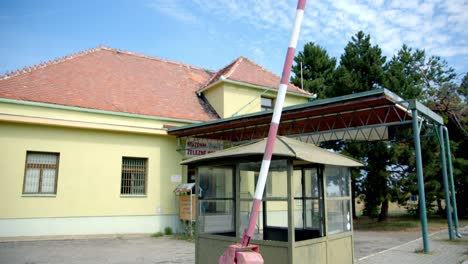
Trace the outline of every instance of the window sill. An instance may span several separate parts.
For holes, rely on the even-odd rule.
[[[134,194],[136,195],[128,194],[121,194],[120,197],[123,198],[146,198],[147,196],[146,194],[142,195],[140,195]]]
[[[56,194],[22,194],[22,197],[56,197]]]

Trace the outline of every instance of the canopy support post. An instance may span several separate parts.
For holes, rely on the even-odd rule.
[[[415,147],[416,169],[418,183],[419,201],[419,207],[421,224],[423,243],[423,249],[426,254],[430,251],[429,245],[428,234],[427,222],[426,207],[424,185],[422,159],[420,139],[420,127],[418,123],[418,110],[414,108],[412,110],[412,119],[414,142]]]
[[[449,176],[449,180],[451,191],[452,200],[453,214],[455,225],[456,236],[460,238],[462,237],[460,233],[459,232],[459,227],[458,216],[456,198],[453,175],[453,171],[451,155],[449,136],[448,130],[446,126],[443,127],[443,128],[445,139],[448,166]]]
[[[447,175],[447,167],[445,147],[443,136],[443,127],[439,124],[436,131],[437,132],[437,136],[439,140],[440,148],[440,158],[441,158],[443,182],[445,198],[447,220],[449,237],[450,240],[454,240],[454,237],[452,220],[450,196]]]

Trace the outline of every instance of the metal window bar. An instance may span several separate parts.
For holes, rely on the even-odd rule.
[[[147,171],[146,167],[147,159],[145,158],[128,158],[124,157],[122,161],[122,169],[121,190],[121,194],[136,195],[142,195],[146,194],[146,171]]]

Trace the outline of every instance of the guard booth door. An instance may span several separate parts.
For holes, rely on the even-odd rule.
[[[294,203],[293,205],[295,233],[295,240],[299,241],[321,237],[325,235],[324,199],[323,190],[323,168],[319,166],[309,167],[294,167],[293,176],[293,187]]]

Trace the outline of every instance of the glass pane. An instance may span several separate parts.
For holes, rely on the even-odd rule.
[[[133,192],[131,193],[138,194],[144,194],[145,184],[144,179],[145,181],[145,173],[143,172],[133,173]]]
[[[233,200],[199,200],[199,231],[203,233],[229,233],[235,237],[235,233],[234,216],[235,218],[234,202]]]
[[[287,161],[283,160],[273,160],[271,162],[267,180],[264,193],[265,197],[287,198]],[[258,180],[259,171],[260,171],[261,162],[249,162],[245,163],[241,163],[240,166],[240,190],[241,198],[246,198],[254,196],[256,184]]]
[[[324,236],[324,207],[321,186],[321,180],[318,174],[317,168],[303,168],[301,169],[296,169],[293,174],[295,197],[293,207],[295,226],[295,240],[300,241],[317,238]]]
[[[269,227],[282,227],[287,228],[288,226],[288,210],[287,201],[267,201],[266,204],[267,215],[267,219],[265,225]]]
[[[302,196],[302,170],[294,170],[293,173],[293,191],[294,197],[299,198],[303,197]]]
[[[351,221],[350,204],[350,200],[327,200],[327,207],[328,211],[327,215],[328,219],[328,230],[329,234],[334,234],[344,232],[351,231]]]
[[[271,107],[273,106],[272,99],[270,98],[261,97],[261,105],[264,107]]]
[[[28,168],[26,172],[24,191],[26,193],[35,193],[39,192],[39,185],[40,169],[38,168]]]
[[[317,199],[312,199],[314,200],[306,200],[305,203],[305,223],[304,228],[315,229],[321,229],[322,218],[321,213],[322,208],[321,201]]]
[[[43,171],[42,182],[41,191],[44,193],[54,193],[55,191],[55,184],[56,170],[54,169],[44,169]]]
[[[251,171],[241,170],[240,173],[240,198],[243,199],[253,199],[254,196],[258,173]]]
[[[200,167],[198,171],[199,183],[199,195],[200,199],[226,198],[233,199],[234,195],[233,190],[233,168],[207,167]]]
[[[349,197],[349,179],[350,175],[349,172],[349,168],[344,167],[332,166],[326,166],[324,172],[326,179],[326,192],[328,197]]]
[[[244,231],[244,230],[248,228],[249,224],[251,211],[252,207],[252,200],[248,201],[241,201],[240,204],[240,225],[241,237]],[[260,240],[264,239],[263,238],[263,206],[260,206],[256,227],[254,232],[253,239]]]
[[[43,153],[28,153],[27,156],[27,163],[30,164],[41,164],[56,165],[58,156],[57,154]]]
[[[305,192],[305,197],[318,197],[319,195],[319,186],[317,170],[316,168],[309,168],[304,170]]]
[[[264,222],[263,235],[263,240],[284,241],[288,241],[288,208],[287,201],[267,201],[264,209],[266,212],[266,218]]]
[[[122,160],[121,190],[121,194],[145,194],[146,167],[147,159],[145,158],[125,158],[125,156]]]

